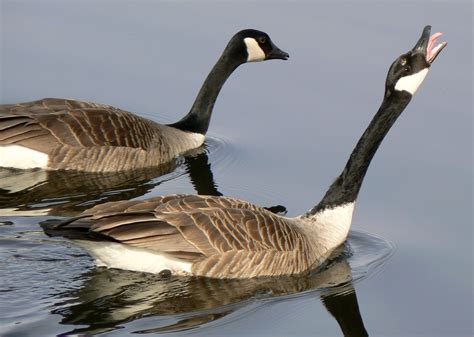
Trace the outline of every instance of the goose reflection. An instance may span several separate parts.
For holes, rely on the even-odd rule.
[[[256,301],[270,301],[274,298],[289,297],[304,292],[303,296],[319,298],[338,323],[344,336],[368,336],[359,311],[356,294],[352,282],[351,268],[348,261],[349,249],[346,245],[342,253],[322,270],[315,273],[298,276],[273,278],[261,278],[242,280],[222,280],[192,277],[188,278],[163,276],[119,270],[96,268],[78,277],[85,282],[79,289],[69,290],[56,296],[59,300],[52,312],[62,316],[61,324],[80,326],[64,334],[96,334],[114,330],[129,322],[146,319],[146,325],[139,321],[133,326],[148,327],[144,329],[137,328],[133,333],[152,333],[173,332],[195,328],[219,319]]]
[[[114,173],[88,173],[68,171],[22,171],[5,169],[0,171],[2,183],[0,190],[0,215],[23,216],[53,215],[58,216],[73,216],[90,207],[105,202],[134,198],[145,194],[164,180],[160,179],[154,180],[154,178],[170,172],[175,168],[174,163],[169,166],[152,169],[137,170]]]
[[[91,173],[75,171],[14,170],[10,169],[0,169],[0,214],[27,216],[47,215],[64,216],[73,216],[88,208],[100,203],[135,198],[145,194],[163,182],[170,179],[167,175],[180,167],[180,162],[183,158],[155,168],[133,170],[110,173]],[[194,153],[189,155],[206,155],[202,149],[200,153]]]
[[[190,152],[174,161],[154,168],[108,173],[91,173],[71,171],[18,170],[0,169],[0,215],[23,216],[51,215],[58,216],[74,216],[95,205],[107,202],[132,199],[144,195],[162,183],[173,179],[183,174],[188,174],[197,194],[204,195],[222,195],[219,191],[213,177],[206,146]],[[279,205],[268,208],[275,212],[283,212],[287,209]]]
[[[299,294],[320,298],[327,310],[336,320],[345,336],[368,336],[359,312],[357,298],[352,283],[352,273],[349,263],[350,249],[347,244],[326,267],[316,273],[288,277],[241,280],[220,280],[200,278],[172,277],[110,269],[95,268],[78,277],[77,281],[82,282],[82,286],[54,295],[58,300],[51,313],[62,315],[61,324],[78,327],[64,334],[94,334],[115,330],[125,323],[133,325],[136,320],[153,319],[152,326],[135,332],[140,333],[155,333],[187,330],[218,320],[256,301],[270,301],[274,298],[289,297]],[[188,174],[197,193],[205,195],[222,195],[215,182],[206,150],[202,148],[165,167],[110,174],[66,172],[25,171],[21,173],[11,171],[8,182],[18,188],[0,192],[0,209],[14,208],[19,211],[61,216],[72,216],[96,204],[111,201],[135,198],[145,194],[158,185],[181,174]],[[279,205],[267,208],[274,212],[286,212],[285,207]],[[175,172],[173,176],[165,176],[171,172]]]

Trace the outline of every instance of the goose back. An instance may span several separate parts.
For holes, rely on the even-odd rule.
[[[156,166],[168,162],[181,153],[201,145],[204,140],[204,136],[180,130],[145,119],[123,110],[107,105],[73,100],[46,98],[38,101],[0,106],[0,146],[15,145],[48,155],[47,169],[71,169],[96,172],[125,170],[140,167]]]
[[[170,257],[191,264],[190,272],[194,275],[218,278],[245,278],[257,276],[272,276],[302,273],[315,264],[319,264],[319,259],[311,241],[293,219],[276,215],[263,208],[241,200],[225,197],[182,195],[170,195],[135,201],[120,201],[97,206],[85,212],[79,217],[61,226],[62,236],[66,229],[74,231],[76,240],[78,231],[82,231],[86,239],[110,240],[128,246],[166,254]]]

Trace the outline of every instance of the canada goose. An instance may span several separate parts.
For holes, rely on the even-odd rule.
[[[266,33],[251,29],[245,29],[234,35],[204,82],[189,113],[176,123],[163,125],[108,105],[73,100],[49,98],[25,103],[0,105],[0,167],[11,167],[20,169],[41,168],[50,170],[65,169],[97,172],[116,171],[155,166],[168,162],[178,155],[202,145],[209,125],[213,107],[220,90],[227,79],[236,68],[243,63],[273,59],[288,59],[289,55],[276,47]]]
[[[446,42],[434,46],[441,33],[430,36],[431,27],[427,26],[413,49],[397,58],[389,69],[385,85],[385,92],[382,104],[352,152],[344,169],[317,205],[303,215],[291,218],[276,215],[258,206],[245,201],[226,197],[183,195],[162,196],[149,199],[108,203],[91,208],[77,217],[50,228],[50,235],[57,234],[76,239],[78,244],[87,249],[99,266],[156,273],[166,269],[176,274],[188,274],[216,278],[244,278],[298,274],[322,265],[334,250],[346,240],[351,224],[354,205],[370,162],[383,139],[397,118],[408,104],[427,74],[432,63],[445,46]]]

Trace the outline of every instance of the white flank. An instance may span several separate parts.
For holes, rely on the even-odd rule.
[[[134,247],[119,243],[111,242],[106,242],[79,240],[73,240],[80,246],[86,249],[96,260],[96,265],[112,268],[135,271],[153,273],[157,274],[164,270],[169,270],[176,275],[185,275],[191,273],[191,263],[184,262],[173,258],[168,254],[155,252],[146,249]]]
[[[398,80],[395,86],[395,90],[402,91],[406,91],[410,93],[413,96],[425,78],[430,68],[426,68],[414,74],[403,77]]]
[[[0,167],[5,167],[21,169],[46,168],[49,159],[47,154],[27,148],[22,146],[16,145],[2,145],[0,148]]]
[[[314,232],[314,239],[317,240],[316,244],[322,248],[329,249],[335,248],[344,242],[347,238],[352,221],[353,212],[355,204],[354,202],[348,203],[332,208],[329,208],[317,213],[310,218],[309,221],[305,227],[310,232]]]
[[[248,55],[247,62],[251,62],[262,61],[265,59],[265,54],[263,50],[260,47],[257,41],[253,38],[248,37],[244,39],[244,41],[246,45]]]

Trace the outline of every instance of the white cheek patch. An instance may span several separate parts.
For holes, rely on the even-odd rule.
[[[48,163],[49,158],[47,154],[27,148],[22,146],[16,145],[4,145],[0,147],[0,167],[5,167],[21,169],[46,168]]]
[[[425,78],[430,68],[426,68],[414,74],[400,78],[397,82],[395,86],[395,90],[400,91],[406,91],[413,95],[417,90]]]
[[[253,38],[245,38],[244,41],[246,45],[248,55],[247,62],[252,62],[261,61],[265,60],[265,54],[263,50],[260,47],[257,41]]]

